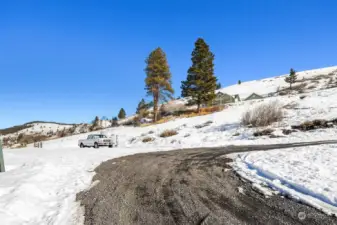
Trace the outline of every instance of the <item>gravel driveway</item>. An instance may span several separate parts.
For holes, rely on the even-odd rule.
[[[326,215],[313,208],[277,195],[267,198],[255,191],[250,183],[244,181],[227,165],[232,159],[226,158],[226,154],[235,152],[261,150],[328,143],[336,143],[336,141],[324,142],[254,146],[232,146],[216,148],[188,149],[132,155],[107,161],[95,169],[96,174],[92,182],[100,181],[90,189],[78,194],[77,199],[85,209],[85,225],[109,225],[113,224],[126,225],[136,224],[141,225],[162,225],[185,224],[189,225],[208,224],[226,224],[230,225],[243,224],[259,224],[264,225],[281,224],[330,225],[337,224],[337,219]]]

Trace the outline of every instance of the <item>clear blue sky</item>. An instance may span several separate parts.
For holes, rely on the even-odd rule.
[[[133,113],[139,100],[145,96],[144,85],[144,61],[150,51],[159,46],[166,52],[171,69],[176,96],[180,96],[180,81],[186,78],[186,72],[190,64],[190,56],[195,40],[202,36],[210,46],[215,55],[215,73],[224,86],[236,83],[238,79],[244,81],[288,73],[290,67],[294,67],[297,71],[337,65],[337,20],[336,13],[337,3],[333,0],[329,1],[291,0],[227,0],[189,1],[185,0],[129,1],[100,1],[70,0],[64,1],[2,0],[0,4],[0,103],[0,128],[35,120],[42,120],[66,122],[88,122],[96,116],[106,116],[110,118],[116,115],[122,106],[128,114]]]

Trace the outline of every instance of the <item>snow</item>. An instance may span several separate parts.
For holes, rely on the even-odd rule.
[[[264,187],[267,192],[266,194],[270,195],[270,189],[265,188],[267,186],[275,190],[296,200],[300,201],[317,208],[328,214],[332,214],[337,215],[337,145],[322,145],[320,146],[311,146],[278,150],[274,150],[265,152],[259,152],[245,153],[236,158],[233,167],[241,176],[253,182],[255,186]]]
[[[324,79],[316,88],[300,95],[305,95],[305,99],[300,99],[298,95],[281,96],[235,103],[230,105],[223,111],[208,115],[189,118],[177,118],[166,123],[142,127],[127,127],[123,126],[106,129],[90,133],[103,133],[109,136],[118,134],[119,148],[105,148],[96,149],[88,148],[80,149],[77,145],[78,139],[85,138],[90,132],[44,142],[42,149],[34,148],[32,144],[23,149],[5,149],[4,154],[7,172],[0,174],[0,217],[1,225],[34,224],[78,224],[83,213],[75,201],[76,193],[90,186],[94,168],[102,162],[112,158],[143,152],[158,151],[185,148],[249,144],[263,144],[301,142],[324,140],[336,140],[337,129],[320,129],[309,132],[299,132],[288,135],[282,135],[282,129],[288,129],[292,125],[296,125],[307,120],[337,118],[337,88],[318,90],[326,85]],[[337,201],[336,168],[337,156],[336,145],[320,146],[239,154],[234,157],[233,167],[241,176],[254,182],[253,187],[267,196],[277,193],[286,194],[312,205],[328,213],[336,213]],[[282,122],[270,125],[281,138],[257,137],[252,136],[256,128],[248,128],[240,125],[241,114],[257,105],[276,101],[282,106],[292,106],[284,108],[285,116]],[[222,89],[231,94],[249,95],[253,92],[264,95],[275,91],[280,86],[285,86],[284,77],[245,82]],[[302,72],[298,74],[310,79],[316,75],[329,74],[337,70],[337,66],[323,69]],[[34,131],[42,132],[41,125],[54,131],[63,129],[69,125],[45,124],[34,124]],[[178,134],[167,138],[159,138],[160,134],[167,129],[177,130]],[[152,137],[155,141],[146,143],[141,142],[146,137]],[[111,122],[105,120],[101,122],[103,127],[109,127]],[[180,104],[187,99],[178,99],[176,104]],[[130,117],[120,122],[126,122],[134,117]],[[201,128],[195,126],[209,124]]]
[[[274,93],[279,89],[290,86],[284,81],[286,74],[277,77],[251,81],[246,82],[242,82],[241,85],[237,84],[223,88],[218,91],[232,95],[239,94],[241,100],[242,100],[248,97],[253,93],[266,96],[270,93]],[[333,66],[335,67],[330,67],[319,69],[297,72],[297,79],[299,80],[312,78],[318,75],[327,75],[333,73],[337,71],[337,66]],[[325,84],[323,82],[319,84],[318,83],[317,88],[321,88],[321,86]]]
[[[38,133],[46,135],[49,133],[47,132],[54,132],[73,127],[73,125],[64,124],[52,123],[31,123],[27,124],[28,128],[21,130],[14,134],[16,134],[17,135],[22,133],[27,134]],[[9,136],[14,136],[12,135],[6,135]]]
[[[60,224],[58,225],[71,224],[76,224],[77,221],[73,221],[78,210],[75,200],[76,193],[90,186],[94,168],[104,161],[113,158],[136,153],[153,151],[157,149],[113,148],[102,148],[98,149],[84,148],[45,148],[41,149],[33,148],[4,150],[4,154],[7,172],[0,174],[0,216],[1,224],[7,225]],[[48,147],[52,147],[51,143]]]

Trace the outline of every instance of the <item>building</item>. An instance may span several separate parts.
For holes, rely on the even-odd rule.
[[[244,99],[244,101],[251,100],[259,99],[263,99],[263,96],[260,95],[255,93],[252,93],[252,94],[248,96],[248,97]]]
[[[216,93],[216,97],[212,102],[212,104],[213,106],[218,105],[223,105],[228,103],[232,103],[235,102],[235,98],[232,96],[228,94],[220,92],[218,92]]]

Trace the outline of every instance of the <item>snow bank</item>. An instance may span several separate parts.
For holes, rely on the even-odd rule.
[[[78,213],[78,206],[75,202],[76,193],[90,186],[94,168],[102,162],[112,158],[143,152],[148,152],[158,150],[151,148],[144,149],[124,148],[103,148],[97,149],[87,148],[81,149],[77,147],[75,148],[45,148],[41,149],[33,148],[5,150],[4,153],[7,173],[0,173],[0,225],[20,225],[53,224],[58,225],[73,224],[77,224],[76,218]],[[50,143],[48,147],[52,147]]]
[[[321,210],[328,214],[333,214],[337,215],[337,145],[323,145],[319,146],[312,146],[286,149],[261,152],[245,153],[236,158],[233,164],[233,168],[243,177],[251,181],[256,185],[264,186],[268,186],[284,195],[288,195],[294,199],[303,202]]]

